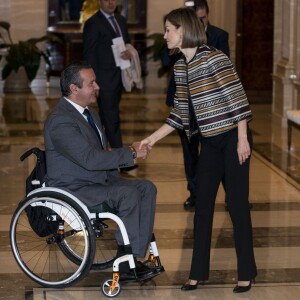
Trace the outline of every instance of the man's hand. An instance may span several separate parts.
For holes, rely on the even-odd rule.
[[[125,60],[129,60],[131,57],[131,55],[129,51],[127,50],[126,50],[122,52],[121,53],[120,57]]]
[[[137,158],[141,158],[146,159],[148,154],[149,154],[149,150],[148,149],[146,146],[142,146],[141,148],[140,143],[141,142],[134,142],[131,146],[136,152]]]

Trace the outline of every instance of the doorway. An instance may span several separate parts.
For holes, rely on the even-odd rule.
[[[272,77],[271,77],[273,65],[273,40],[274,0],[237,0],[237,28],[236,51],[236,68],[247,94],[250,103],[272,103]]]

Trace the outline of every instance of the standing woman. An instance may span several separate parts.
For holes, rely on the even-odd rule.
[[[189,280],[180,288],[184,291],[196,289],[199,283],[209,279],[209,271],[211,238],[215,200],[220,183],[223,179],[230,216],[233,224],[237,263],[238,283],[232,292],[239,293],[248,291],[257,273],[253,249],[251,219],[248,200],[249,188],[249,167],[252,144],[252,135],[247,123],[253,118],[246,95],[235,70],[229,58],[220,51],[212,47],[206,45],[206,37],[204,29],[194,10],[187,8],[180,8],[172,11],[164,17],[165,25],[165,38],[169,49],[180,50],[183,55],[174,65],[176,91],[173,108],[165,124],[140,143],[142,148],[145,144],[150,150],[156,142],[169,134],[176,128],[184,131],[189,139],[196,134],[201,141],[201,149],[197,169],[197,190],[194,221],[194,246]]]

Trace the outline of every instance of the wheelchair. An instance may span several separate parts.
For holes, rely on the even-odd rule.
[[[115,214],[116,212],[104,203],[90,210],[82,201],[67,191],[57,188],[44,186],[41,180],[46,172],[45,152],[37,148],[32,148],[20,157],[22,161],[31,154],[35,154],[37,159],[36,165],[26,182],[26,196],[19,204],[13,215],[10,226],[10,239],[12,251],[16,260],[22,271],[34,281],[45,287],[52,288],[65,288],[79,281],[92,269],[97,270],[104,270],[112,267],[112,276],[102,281],[101,288],[103,294],[109,297],[116,297],[121,291],[121,284],[119,268],[119,264],[127,261],[135,276],[135,280],[142,283],[135,271],[135,262],[131,250],[130,243],[126,229],[121,219]],[[149,249],[147,264],[156,269],[158,275],[165,270],[161,264],[154,234],[153,234]],[[118,225],[122,235],[126,255],[116,258],[117,246],[114,235]]]

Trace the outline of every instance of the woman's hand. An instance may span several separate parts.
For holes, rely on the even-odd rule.
[[[250,157],[251,151],[250,146],[248,141],[247,136],[246,137],[242,137],[238,139],[237,152],[238,152],[239,162],[241,165]]]
[[[247,134],[247,121],[245,120],[241,120],[243,121],[238,122],[238,140],[237,149],[239,160],[240,165],[241,165],[249,158],[251,153],[251,149],[248,141]]]
[[[161,127],[152,134],[146,138],[141,141],[140,144],[139,148],[142,149],[145,147],[147,148],[148,152],[150,152],[150,151],[156,142],[158,141],[169,134],[175,129],[173,128],[167,124],[163,124]]]
[[[149,153],[149,149],[148,151],[147,147],[143,146],[141,148],[140,143],[141,142],[133,142],[131,146],[134,150],[136,154],[136,158],[139,158],[146,159]]]
[[[144,139],[140,142],[140,149],[142,149],[146,147],[148,151],[149,152],[150,152],[155,143],[151,137],[152,136],[148,137]]]

